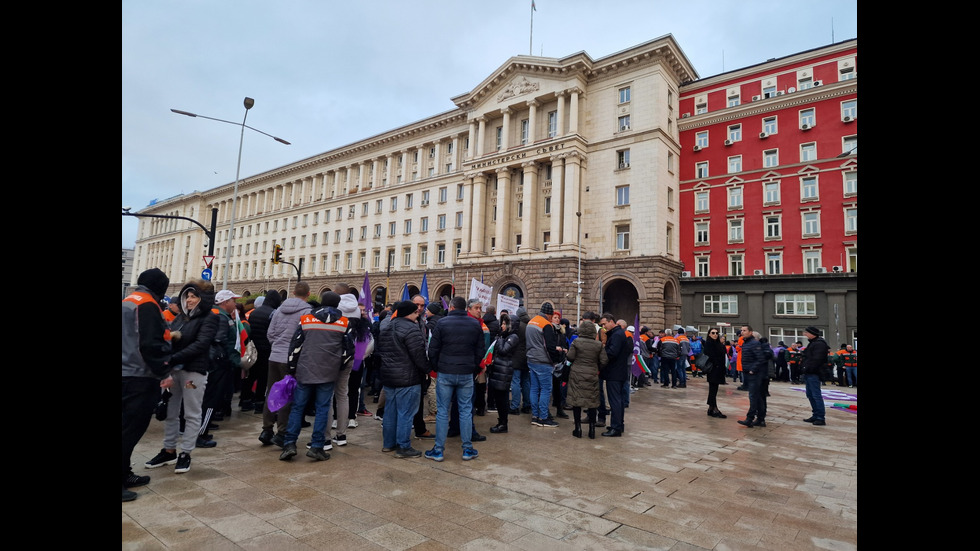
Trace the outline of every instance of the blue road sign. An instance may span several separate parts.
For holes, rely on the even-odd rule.
[[[210,281],[212,277],[212,270],[210,269],[204,269],[201,274],[201,278],[206,281]]]

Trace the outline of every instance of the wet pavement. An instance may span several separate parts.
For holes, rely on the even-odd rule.
[[[690,378],[686,389],[644,388],[631,395],[623,438],[602,437],[598,428],[595,440],[572,437],[572,419],[558,419],[559,428],[532,427],[529,414],[511,416],[508,434],[490,434],[496,413],[476,418],[477,429],[489,439],[475,444],[480,457],[463,462],[459,437],[448,439],[443,463],[424,458],[398,459],[382,451],[381,421],[358,415],[359,427],[347,430],[348,445],[331,449],[329,461],[317,462],[304,456],[311,428],[299,434],[299,454],[289,462],[279,461],[280,448],[260,444],[261,415],[236,411],[214,432],[218,447],[193,451],[190,472],[175,475],[172,465],[148,470],[142,465],[162,448],[163,423],[155,420],[134,452],[134,473],[153,477],[149,485],[134,489],[140,498],[122,505],[122,548],[193,550],[275,549],[440,550],[662,549],[675,551],[802,550],[857,550],[857,409],[857,389],[824,385],[827,426],[814,426],[803,421],[811,412],[801,384],[772,383],[765,428],[737,425],[748,407],[748,395],[730,383],[719,388],[718,403],[727,420],[706,416],[707,382]],[[425,451],[433,441],[413,439],[413,447]]]

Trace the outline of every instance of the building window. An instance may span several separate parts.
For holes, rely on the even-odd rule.
[[[517,203],[517,218],[520,219],[523,217],[523,203],[522,201]]]
[[[380,250],[374,250],[373,253],[373,268],[376,269],[380,269]]]
[[[716,295],[704,295],[704,314],[738,314],[738,304],[737,295],[731,294],[720,294]]]
[[[619,89],[619,104],[631,102],[631,90],[628,86]]]
[[[736,94],[737,95],[734,95],[728,96],[727,102],[727,106],[730,107],[734,107],[740,105],[740,96]]]
[[[815,161],[817,157],[816,148],[816,144],[812,142],[810,143],[801,144],[800,149],[800,162],[808,162]]]
[[[736,124],[728,127],[728,140],[731,142],[736,142],[741,141],[742,137],[742,130],[740,124]]]
[[[424,233],[428,231],[428,217],[422,217],[420,220],[420,232]]]
[[[340,272],[340,255],[339,253],[334,255],[334,272]]]
[[[708,178],[709,176],[708,165],[708,161],[705,161],[696,163],[696,178]]]
[[[776,134],[778,131],[777,117],[775,116],[763,118],[762,131],[768,135]]]
[[[744,241],[743,223],[743,219],[739,218],[729,219],[728,224],[729,243],[740,243]]]
[[[361,226],[360,229],[360,240],[366,240],[367,226]]]
[[[395,211],[397,210],[397,197],[391,197],[390,200],[390,211],[394,212]]]
[[[414,202],[414,194],[408,193],[410,194],[406,194],[406,199],[405,208],[410,210],[413,206]]]
[[[767,274],[774,275],[782,274],[782,253],[774,252],[766,254],[767,268]]]
[[[383,200],[379,198],[376,202],[376,208],[375,210],[376,214],[381,214],[383,211]]]
[[[335,236],[334,243],[340,243],[341,237],[341,231],[342,230],[339,229],[335,230]]]
[[[775,205],[780,203],[780,184],[777,180],[776,182],[764,182],[764,205]]]
[[[819,198],[818,180],[816,176],[810,176],[801,178],[801,201],[809,201],[818,200]]]
[[[808,77],[798,79],[798,90],[802,91],[809,89],[813,87],[813,83],[812,78]]]
[[[444,214],[440,214],[437,218],[437,230],[445,230],[446,228],[446,215]]]
[[[423,245],[419,247],[419,256],[418,254],[419,261],[419,265],[426,265],[428,260],[427,257],[427,246]]]
[[[817,268],[821,267],[821,250],[807,250],[803,252],[803,271],[808,274],[817,273]]]
[[[700,222],[695,224],[695,245],[707,245],[709,242],[709,222]]]
[[[857,100],[848,100],[841,103],[841,112],[842,120],[848,122],[857,118]]]
[[[395,266],[395,254],[396,254],[394,249],[388,249],[387,254],[387,265],[385,265],[389,267],[391,266]]]
[[[557,134],[557,111],[552,111],[548,113],[548,134],[549,138],[554,138]]]
[[[851,208],[844,208],[845,232],[847,234],[853,234],[857,233],[857,210],[856,206]]]
[[[857,154],[857,136],[853,137],[845,137],[843,140],[843,150],[841,156],[844,156],[852,154]]]
[[[770,98],[776,96],[776,88],[773,84],[773,86],[767,86],[762,89],[763,94],[763,98]]]
[[[495,150],[500,151],[502,147],[502,133],[503,127],[498,125],[495,130]]]
[[[630,225],[619,225],[615,228],[617,239],[617,250],[628,250],[630,247]]]
[[[629,205],[629,185],[622,186],[616,186],[616,206],[624,206]]]
[[[801,129],[805,129],[812,128],[815,124],[815,111],[812,107],[808,109],[804,109],[799,112],[800,121],[800,125]]]
[[[764,162],[763,166],[766,168],[770,168],[777,167],[779,163],[778,158],[778,149],[774,149],[770,150],[765,150],[763,154],[764,156]]]
[[[529,120],[524,118],[521,122],[521,145],[527,145],[529,138]]]
[[[857,194],[857,172],[855,171],[844,172],[843,178],[844,182],[844,196],[852,196]]]
[[[630,115],[626,115],[618,117],[618,127],[620,132],[625,131],[630,129]]]
[[[547,214],[551,214],[551,196],[546,196],[544,199],[544,213]]]
[[[695,145],[700,148],[704,148],[708,147],[709,143],[709,135],[708,131],[702,131],[696,133],[696,141]]]
[[[742,187],[738,186],[728,188],[728,209],[740,209],[743,207],[742,192]]]
[[[711,274],[709,270],[710,266],[709,262],[710,260],[708,256],[704,255],[705,256],[698,256],[696,259],[696,277],[707,277]]]
[[[668,255],[672,254],[673,250],[673,225],[668,225],[666,229],[666,233],[665,238],[666,236],[665,250]]]
[[[457,191],[456,200],[459,201],[463,200],[464,196],[464,184],[457,184]]]
[[[362,251],[359,253],[358,266],[360,270],[364,270],[366,267],[366,253]]]
[[[352,219],[355,217],[356,211],[356,205],[350,205],[348,211],[348,219]]]
[[[695,114],[703,114],[707,113],[707,108],[706,103],[698,103],[700,104],[696,104],[695,110]]]
[[[768,240],[776,240],[781,238],[781,216],[777,215],[770,215],[765,217],[765,225],[766,231],[765,238]]]
[[[437,264],[445,264],[446,247],[445,244],[437,244]]]
[[[392,221],[393,222],[389,222],[389,233],[388,231],[389,236],[395,236],[396,232],[396,222]]]
[[[439,203],[444,203],[447,201],[447,197],[448,191],[447,187],[441,187],[438,191],[438,199]]]
[[[424,190],[423,192],[422,190],[421,205],[425,206],[429,204],[430,193],[428,190]]]
[[[382,226],[379,222],[379,224],[375,224],[374,229],[374,237],[379,238],[381,237],[382,233]]]
[[[463,212],[457,212],[456,214],[455,227],[458,228],[462,228],[463,226]]]
[[[728,158],[728,173],[731,174],[741,172],[742,168],[742,159],[741,154],[737,156],[732,156]]]
[[[855,74],[854,67],[844,67],[839,69],[839,76],[838,80],[841,81],[849,80],[855,78]]]
[[[673,188],[668,187],[666,191],[667,191],[667,200],[666,205],[668,209],[673,210],[674,206],[674,192]]]
[[[775,294],[774,298],[775,302],[775,314],[786,316],[816,316],[816,302],[814,294]]]
[[[667,155],[667,168],[668,172],[673,173],[674,171],[674,165],[675,161],[673,152],[668,152]]]
[[[729,256],[729,276],[740,276],[744,275],[743,258],[742,254],[734,254]]]
[[[695,193],[695,212],[701,213],[704,212],[709,212],[709,191],[700,191]]]
[[[617,151],[618,169],[625,169],[630,167],[630,150],[628,149]]]
[[[851,247],[847,249],[847,272],[857,272],[857,247]]]
[[[412,230],[412,220],[410,219],[406,219],[408,220],[404,220],[404,234],[406,235],[411,234]]]
[[[803,227],[803,233],[804,237],[812,237],[820,235],[820,215],[819,211],[810,211],[802,213]]]
[[[411,248],[407,248],[403,249],[403,265],[407,267],[411,265]]]
[[[348,242],[352,242],[353,240],[353,232],[354,232],[353,228],[348,228],[347,230],[346,241]]]

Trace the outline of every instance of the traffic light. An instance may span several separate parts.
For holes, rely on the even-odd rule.
[[[282,246],[277,244],[274,247],[274,255],[272,260],[274,264],[282,263]]]

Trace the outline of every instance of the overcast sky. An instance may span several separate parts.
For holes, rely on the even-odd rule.
[[[344,2],[321,0],[170,0],[165,2],[126,0],[122,1],[122,206],[138,211],[154,201],[235,182],[245,96],[255,99],[245,124],[292,143],[288,146],[246,128],[241,163],[242,179],[456,108],[449,98],[469,91],[514,55],[562,57],[582,51],[597,59],[671,33],[701,78],[857,37],[857,0],[617,0],[536,0],[532,26],[531,0],[466,1],[462,0],[356,0]],[[122,247],[134,248],[138,219],[122,216]],[[173,114],[172,108],[230,121],[234,124]]]

